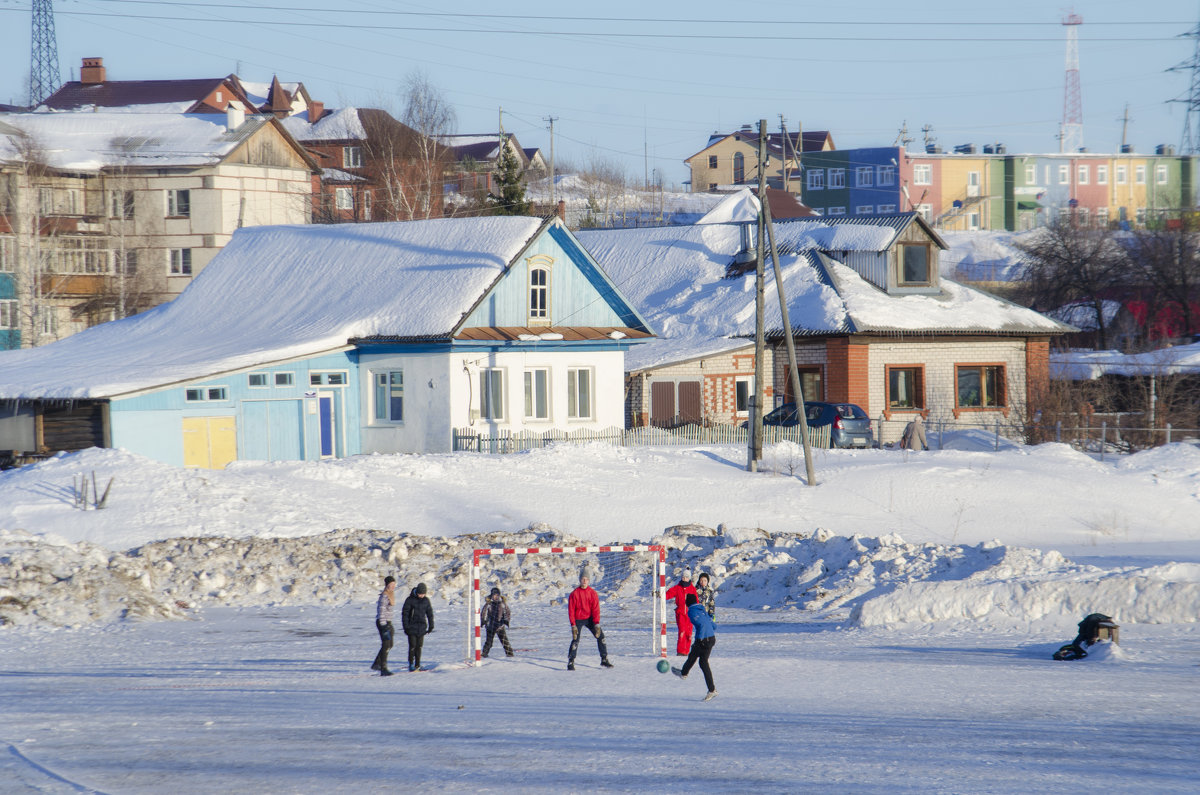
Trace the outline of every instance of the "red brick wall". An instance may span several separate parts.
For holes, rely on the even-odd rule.
[[[827,341],[826,346],[827,363],[825,388],[827,401],[836,402],[850,402],[866,408],[869,404],[868,346],[863,344],[852,344],[846,337]]]
[[[1031,414],[1038,409],[1049,387],[1049,341],[1045,338],[1031,338],[1026,340],[1026,398],[1028,410]]]

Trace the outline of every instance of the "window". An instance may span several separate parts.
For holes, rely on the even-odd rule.
[[[529,317],[531,321],[548,321],[549,316],[548,309],[548,270],[540,267],[531,267],[529,271]]]
[[[186,217],[190,216],[190,190],[167,190],[167,216],[172,217]]]
[[[828,171],[828,187],[831,189],[839,189],[845,187],[845,168],[830,168]]]
[[[46,336],[57,337],[58,333],[58,316],[56,310],[52,307],[46,307],[39,312],[37,316],[37,328],[41,335]]]
[[[338,210],[343,210],[352,211],[354,208],[354,200],[352,188],[342,187],[337,187],[335,190],[335,205]]]
[[[825,214],[828,216],[842,216],[846,215],[846,208],[841,206],[837,207],[828,207]]]
[[[807,172],[807,190],[823,190],[825,186],[825,173],[823,169],[809,169]]]
[[[855,171],[856,187],[869,187],[873,186],[874,169],[869,166],[865,167],[856,167]]]
[[[1006,405],[1005,396],[1005,365],[957,365],[955,369],[956,373],[956,408],[963,409],[1002,408]]]
[[[15,272],[14,238],[0,237],[0,272]]]
[[[1147,209],[1144,207],[1137,207],[1135,216],[1137,225],[1144,227],[1146,223],[1147,213]]]
[[[1095,217],[1095,223],[1098,228],[1105,228],[1108,224],[1108,208],[1106,207],[1096,208]]]
[[[924,371],[923,365],[892,365],[886,366],[887,404],[889,410],[923,410],[925,406],[924,385],[923,381]]]
[[[745,179],[745,172],[744,155],[740,152],[736,152],[733,158],[733,183],[742,183]]]
[[[116,274],[123,274],[127,276],[132,276],[136,274],[137,270],[137,251],[132,249],[120,250],[113,250],[113,265],[112,272]]]
[[[1028,186],[1036,183],[1036,165],[1030,164],[1025,165],[1025,182]]]
[[[251,388],[264,388],[268,386],[268,373],[251,373],[247,375],[247,385]]]
[[[927,203],[917,205],[916,210],[928,224],[932,222],[932,204]]]
[[[753,380],[749,377],[737,377],[735,384],[735,409],[737,414],[748,414]]]
[[[932,164],[917,164],[913,166],[913,181],[915,185],[932,185]]]
[[[922,284],[927,284],[931,282],[930,265],[930,252],[928,244],[901,244],[898,249],[900,260],[900,281],[901,285]]]
[[[584,368],[568,369],[568,400],[567,413],[569,419],[590,419],[592,415],[592,398],[591,394],[592,370]]]
[[[545,420],[549,419],[548,408],[548,369],[538,368],[524,371],[524,415],[526,419],[537,420]]]
[[[877,170],[877,185],[882,186],[891,186],[895,184],[895,166],[891,165],[879,166]]]
[[[185,389],[185,400],[188,402],[199,402],[222,401],[227,400],[227,391],[225,387],[198,387]]]
[[[38,191],[39,202],[38,200],[40,214],[45,215],[53,214],[55,210],[54,197],[54,192],[52,188],[42,187]]]
[[[362,216],[364,220],[372,220],[372,192],[369,190],[365,190],[362,195],[363,211]]]
[[[718,168],[718,157],[715,155],[710,155],[708,158],[708,165],[709,169],[714,169]]]
[[[1102,185],[1108,184],[1108,165],[1097,165],[1096,170],[1097,184]]]
[[[1081,185],[1085,185],[1089,184],[1090,173],[1090,169],[1088,165],[1079,165],[1077,171],[1077,184]]]
[[[17,305],[17,301],[13,300],[0,300],[0,329],[14,329],[18,327]]]
[[[373,373],[374,395],[374,419],[379,421],[392,422],[402,422],[404,418],[403,412],[404,394],[403,371],[399,370]]]
[[[968,213],[968,229],[971,231],[975,231],[980,229],[981,218],[980,213],[976,212]]]
[[[896,204],[882,204],[877,206],[877,212],[881,214],[888,213],[892,213],[896,212]]]
[[[709,183],[708,191],[716,191],[718,186],[718,183],[713,182],[715,183]]]
[[[499,369],[481,369],[479,373],[480,407],[480,418],[494,420],[500,420],[504,419],[503,382],[503,371]]]
[[[1135,183],[1143,186],[1146,182],[1146,165],[1137,165],[1135,168]]]
[[[363,164],[362,148],[358,146],[345,146],[343,149],[343,167],[348,168],[361,168]]]
[[[1071,208],[1067,206],[1062,206],[1058,208],[1057,213],[1059,223],[1065,224],[1070,222]]]
[[[310,372],[310,385],[319,386],[319,385],[330,386],[343,386],[347,384],[347,373],[343,372]]]
[[[192,254],[191,249],[172,249],[170,252],[170,260],[169,271],[170,275],[185,275],[190,276],[192,273]]]
[[[274,375],[274,382],[276,387],[289,387],[293,385],[294,381],[294,374],[291,372],[276,372]]]
[[[134,191],[113,191],[111,194],[110,213],[110,217],[116,219],[130,219],[134,217]]]
[[[1089,212],[1088,208],[1081,208],[1083,207],[1077,209],[1077,226],[1082,227],[1087,227],[1089,224]]]
[[[1116,168],[1116,180],[1117,184],[1127,184],[1127,166],[1123,165],[1118,165]]]
[[[820,367],[799,367],[800,384],[805,401],[820,401],[824,399],[822,376],[822,371]],[[793,390],[790,367],[786,371],[782,402],[796,402]]]
[[[864,205],[862,206],[857,206],[855,209],[855,215],[868,215],[874,213],[874,205]]]
[[[1069,184],[1070,180],[1070,166],[1065,164],[1060,164],[1058,168],[1058,180],[1059,184]]]
[[[1168,184],[1168,170],[1166,165],[1157,165],[1155,169],[1155,176],[1156,184],[1160,185],[1164,185]]]

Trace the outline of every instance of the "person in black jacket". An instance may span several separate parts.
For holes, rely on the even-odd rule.
[[[419,583],[412,591],[402,606],[402,626],[408,639],[408,660],[410,672],[418,670],[420,666],[421,652],[424,636],[434,631],[434,619],[430,600],[426,597],[427,589],[425,583]]]
[[[486,639],[482,649],[482,658],[488,657],[495,638],[499,637],[507,657],[513,657],[514,653],[508,638],[506,630],[511,618],[511,612],[499,588],[493,586],[488,600],[481,609],[481,624],[486,632]]]

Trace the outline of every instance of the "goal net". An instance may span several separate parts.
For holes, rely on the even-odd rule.
[[[467,602],[468,610],[467,660],[476,665],[481,664],[482,642],[481,609],[492,587],[500,587],[510,607],[529,605],[553,605],[565,612],[568,595],[578,586],[580,576],[586,574],[600,598],[602,624],[607,631],[616,630],[621,636],[642,636],[652,654],[666,656],[665,549],[660,545],[627,545],[617,546],[529,547],[473,550]]]

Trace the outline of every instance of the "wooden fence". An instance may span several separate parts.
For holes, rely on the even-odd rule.
[[[459,428],[453,430],[453,450],[494,453],[510,453],[542,448],[553,444],[568,443],[600,443],[624,447],[716,444],[723,445],[747,445],[749,430],[733,425],[702,425],[692,424],[670,429],[647,427],[627,429],[579,430],[571,432],[552,430],[542,433],[524,431],[516,433],[498,432],[483,434],[472,428]],[[785,441],[801,444],[799,427],[787,428],[775,426],[764,426],[763,444],[773,444]],[[814,447],[830,447],[830,426],[809,429],[810,444]]]

